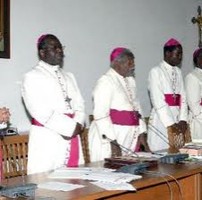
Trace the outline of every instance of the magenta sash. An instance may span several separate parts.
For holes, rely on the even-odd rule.
[[[179,94],[164,94],[165,99],[166,103],[170,106],[181,106],[181,95]]]
[[[34,118],[32,118],[31,123],[32,125],[39,126],[43,127],[44,125],[39,122]]]
[[[139,112],[137,111],[124,111],[126,110],[121,111],[114,109],[110,109],[110,117],[112,121],[113,124],[121,125],[132,126],[136,125],[137,127],[139,124]]]
[[[200,104],[202,107],[202,98]]]
[[[70,156],[68,160],[67,161],[66,166],[69,167],[74,167],[78,166],[79,160],[79,143],[78,134],[77,136],[71,139],[70,144],[70,154],[69,154]],[[32,125],[41,126],[43,127],[44,125],[37,121],[36,119],[32,118]],[[66,115],[70,117],[70,118],[74,118],[74,114],[64,114]]]

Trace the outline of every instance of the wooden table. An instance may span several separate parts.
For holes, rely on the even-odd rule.
[[[86,187],[79,189],[74,190],[70,192],[61,192],[38,189],[36,191],[36,197],[53,197],[53,199],[64,200],[74,199],[81,200],[103,199],[118,200],[126,200],[130,199],[137,200],[171,200],[173,195],[173,200],[202,200],[202,163],[188,163],[186,164],[179,164],[175,165],[171,164],[160,164],[156,167],[150,170],[149,174],[144,174],[142,179],[133,181],[132,183],[136,188],[138,192],[116,191],[107,191],[93,185],[89,183],[89,181],[80,180],[57,179],[47,179],[48,173],[38,174],[33,175],[24,177],[26,182],[39,183],[46,181],[59,181],[69,183],[81,184],[86,186]],[[9,184],[14,184],[22,182],[22,178],[18,177],[9,180]],[[102,166],[102,163],[94,163],[87,166]]]

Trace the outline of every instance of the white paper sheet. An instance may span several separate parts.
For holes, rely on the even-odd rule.
[[[127,183],[110,183],[95,181],[97,182],[90,182],[93,184],[106,190],[121,190],[132,191],[136,191],[136,187],[135,189],[131,184]]]
[[[84,179],[89,180],[100,181],[104,182],[119,183],[124,183],[129,182],[133,180],[136,180],[142,178],[142,176],[138,175],[134,175],[125,173],[115,172],[96,172],[94,173],[90,173],[85,175],[84,178]]]
[[[84,187],[84,185],[73,184],[60,182],[46,182],[38,184],[38,188],[51,190],[60,191],[71,191],[75,189]]]
[[[129,174],[117,172],[113,172],[113,170],[104,168],[62,168],[64,169],[59,169],[54,171],[54,172],[49,175],[49,178],[60,179],[76,179],[91,180],[98,181],[102,180],[104,182],[108,182],[123,183],[130,182],[130,181],[142,178],[142,176],[138,175]]]
[[[85,179],[85,176],[93,173],[106,172],[106,173],[111,172],[116,170],[105,168],[96,168],[82,167],[76,168],[70,167],[72,168],[64,167],[59,169],[58,169],[53,172],[49,175],[49,178],[64,179]]]

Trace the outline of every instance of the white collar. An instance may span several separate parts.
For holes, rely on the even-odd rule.
[[[39,62],[39,66],[40,66],[49,71],[54,72],[59,70],[60,68],[60,66],[58,65],[51,65],[41,60]]]
[[[164,60],[162,61],[163,67],[164,67],[168,70],[176,69],[177,67],[178,66],[173,66],[168,63]]]

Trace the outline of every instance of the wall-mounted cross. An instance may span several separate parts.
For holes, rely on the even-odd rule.
[[[201,49],[202,47],[202,19],[201,12],[201,8],[199,5],[197,11],[198,11],[198,15],[196,19],[196,17],[193,17],[191,21],[195,24],[196,23],[197,23],[199,32],[199,41],[198,45]]]

